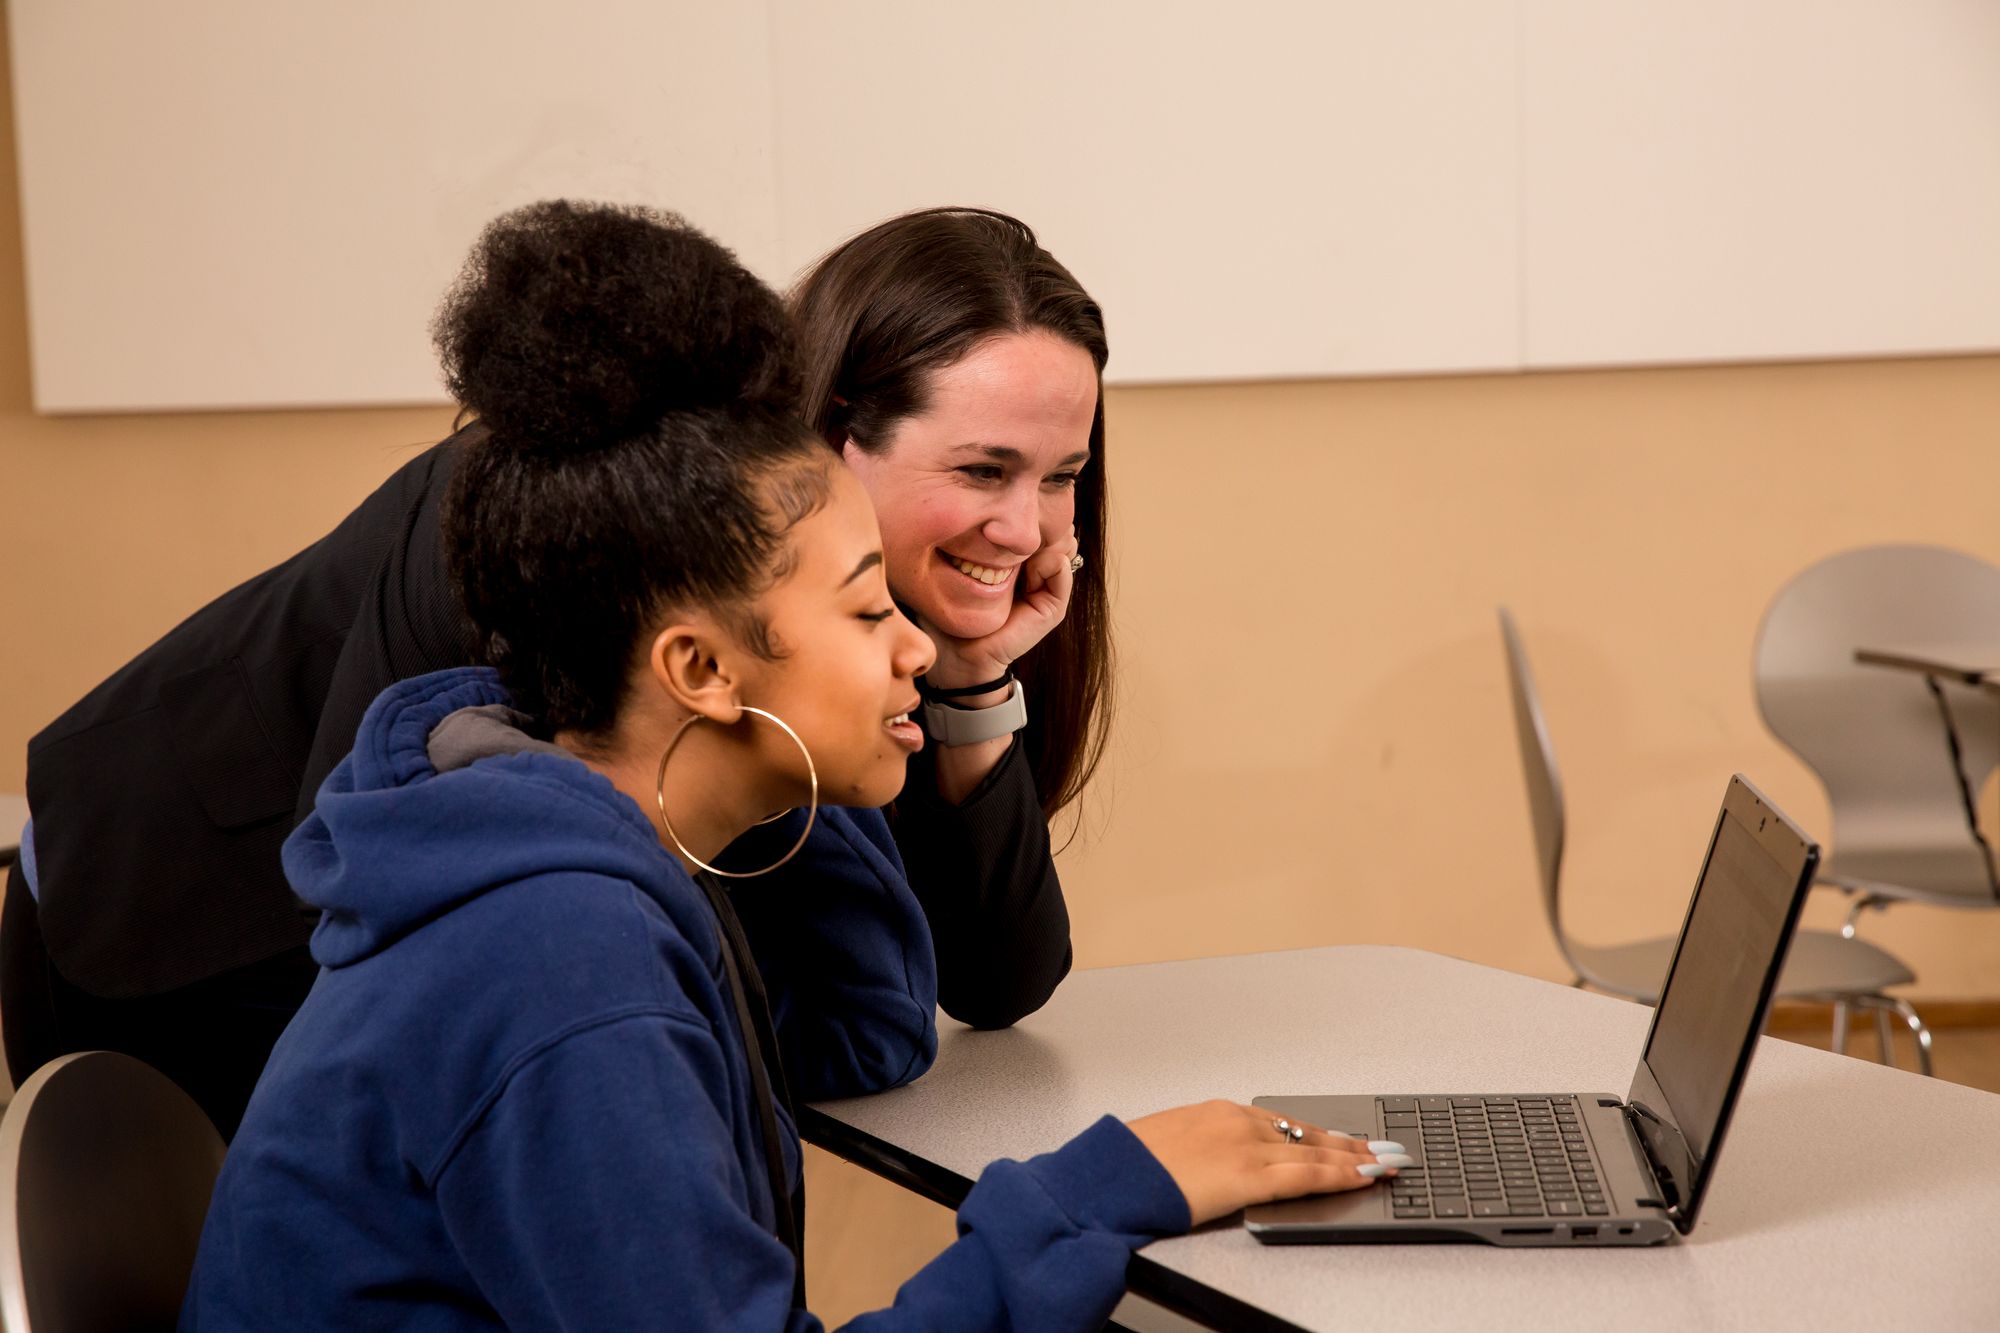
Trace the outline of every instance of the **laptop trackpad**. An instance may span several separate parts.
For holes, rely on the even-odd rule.
[[[1380,1137],[1376,1124],[1376,1097],[1367,1095],[1318,1096],[1302,1095],[1256,1097],[1251,1104],[1277,1118],[1289,1118],[1337,1133],[1346,1133],[1363,1140]],[[1246,1214],[1246,1222],[1267,1223],[1368,1222],[1388,1216],[1389,1190],[1380,1186],[1253,1206]],[[1404,1140],[1415,1151],[1414,1132]]]

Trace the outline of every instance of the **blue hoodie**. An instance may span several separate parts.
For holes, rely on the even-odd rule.
[[[777,1237],[746,1056],[726,984],[716,924],[701,889],[665,851],[636,805],[580,762],[534,744],[438,772],[428,746],[435,728],[457,710],[508,702],[491,672],[459,669],[403,682],[381,695],[284,856],[295,889],[324,913],[311,945],[324,970],[270,1060],[219,1177],[182,1318],[183,1329],[819,1328],[792,1304],[793,1259]],[[1131,1248],[1189,1225],[1181,1192],[1127,1128],[1107,1117],[1052,1155],[989,1167],[959,1212],[961,1239],[906,1284],[893,1308],[857,1319],[859,1328],[1100,1327],[1120,1293]],[[837,982],[770,977],[774,1012],[790,1008],[792,1039],[825,1043],[796,1063],[822,1086],[860,1086],[921,1072],[935,1051],[928,942],[879,813],[826,809],[820,814],[833,906],[823,912],[802,893],[800,911],[831,939]],[[795,1129],[781,1111],[782,1150],[796,1188],[801,1154]]]

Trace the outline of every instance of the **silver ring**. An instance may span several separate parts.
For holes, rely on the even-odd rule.
[[[1306,1135],[1303,1127],[1291,1124],[1287,1119],[1280,1118],[1272,1121],[1272,1128],[1290,1143],[1301,1143]]]
[[[1068,569],[1073,575],[1084,567],[1085,559],[1081,553],[1071,555],[1068,559]]]

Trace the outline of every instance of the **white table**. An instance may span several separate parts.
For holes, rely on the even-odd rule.
[[[1212,1327],[1263,1329],[1455,1328],[1550,1330],[2000,1329],[2000,1096],[1764,1038],[1694,1232],[1678,1244],[1643,1250],[1503,1250],[1467,1245],[1263,1247],[1232,1219],[1143,1249],[1129,1273],[1132,1291]],[[937,1065],[913,1085],[873,1097],[818,1104],[804,1116],[815,1143],[952,1205],[988,1161],[1049,1151],[1106,1111],[1124,1118],[1214,1096],[1244,1101],[1265,1093],[1626,1092],[1652,1011],[1636,1005],[1411,949],[1352,946],[1077,972],[1045,1009],[1011,1030],[980,1033],[946,1021]]]

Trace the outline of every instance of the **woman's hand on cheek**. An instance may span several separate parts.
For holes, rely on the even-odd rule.
[[[933,682],[944,687],[978,684],[1002,675],[1064,620],[1076,580],[1069,564],[1080,548],[1073,528],[1060,540],[1044,546],[1026,561],[1020,573],[1021,589],[1000,629],[975,640],[956,639],[942,634],[933,624],[918,621],[937,647],[937,661],[928,675]]]

